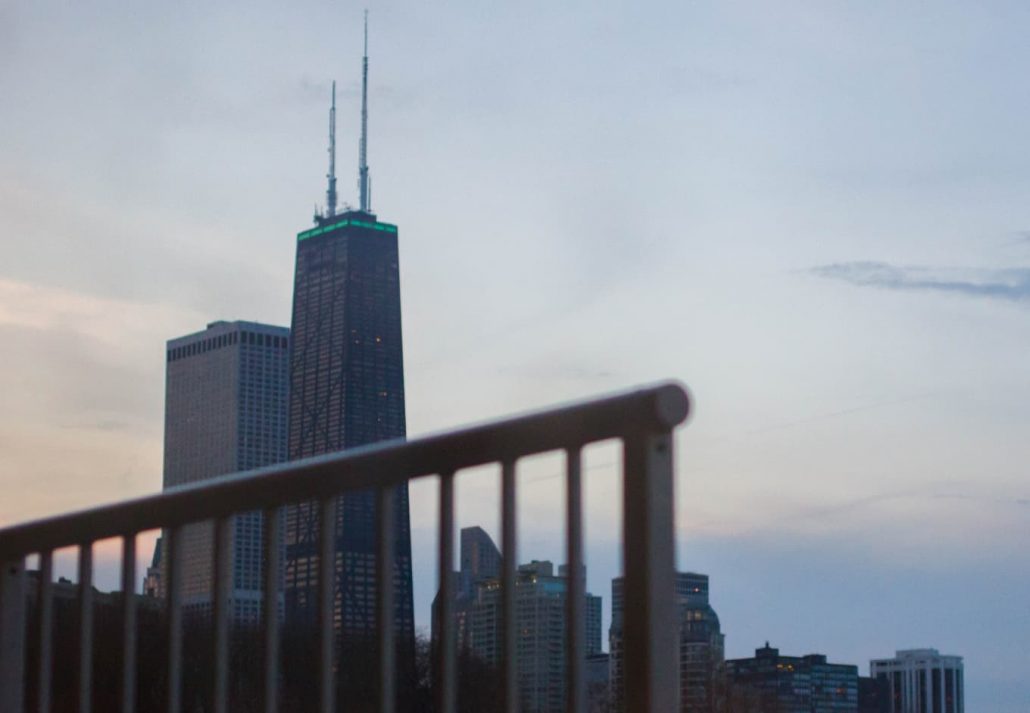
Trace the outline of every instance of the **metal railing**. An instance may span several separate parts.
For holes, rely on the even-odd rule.
[[[26,672],[33,666],[38,711],[49,713],[54,666],[53,569],[55,549],[78,547],[78,711],[90,712],[93,681],[93,543],[121,537],[121,591],[136,591],[136,534],[162,528],[168,538],[165,612],[167,657],[165,711],[182,713],[183,627],[181,533],[189,523],[214,520],[213,683],[208,711],[227,711],[231,517],[239,512],[264,511],[264,522],[263,711],[279,711],[280,627],[277,605],[281,573],[279,507],[317,500],[326,525],[320,532],[321,562],[333,562],[333,501],[342,492],[371,489],[377,492],[378,513],[391,513],[393,487],[422,476],[439,476],[438,582],[444,634],[437,652],[437,709],[442,713],[456,711],[457,665],[454,629],[454,477],[458,471],[486,464],[501,465],[502,597],[501,619],[503,706],[506,713],[518,711],[515,603],[516,555],[516,461],[526,456],[555,451],[566,452],[566,553],[570,572],[579,572],[583,564],[582,448],[598,441],[617,439],[623,444],[624,698],[628,712],[664,713],[678,709],[678,653],[675,639],[673,453],[672,430],[686,419],[690,403],[684,390],[674,383],[661,385],[405,442],[396,441],[228,476],[143,498],[0,529],[0,712],[24,713]],[[394,531],[390,517],[377,517],[378,711],[394,713],[395,693],[392,606]],[[566,600],[567,712],[586,711],[584,675],[584,581],[570,575]],[[331,577],[319,577],[319,711],[334,711]],[[121,711],[135,711],[137,678],[137,598],[121,596]],[[39,555],[38,615],[28,627],[26,558]],[[34,660],[27,661],[28,641],[34,638]]]

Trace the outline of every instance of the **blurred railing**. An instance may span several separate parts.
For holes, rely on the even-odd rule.
[[[665,384],[410,441],[397,441],[241,473],[139,499],[0,529],[0,712],[24,713],[26,672],[34,666],[35,698],[40,713],[50,713],[54,662],[53,569],[55,550],[78,547],[78,661],[60,663],[77,666],[78,711],[90,712],[93,686],[93,544],[107,538],[121,538],[121,591],[136,592],[136,535],[161,528],[166,536],[166,712],[182,712],[183,630],[181,535],[187,524],[214,520],[213,684],[206,710],[224,713],[228,706],[232,515],[255,510],[264,511],[263,710],[274,713],[280,706],[280,616],[277,610],[281,580],[279,508],[317,500],[325,526],[319,531],[320,562],[333,561],[334,498],[348,491],[374,489],[378,497],[377,546],[378,711],[394,713],[396,699],[393,606],[393,492],[396,485],[427,475],[440,478],[438,574],[443,635],[438,651],[437,711],[451,713],[456,710],[456,647],[453,627],[454,473],[483,464],[501,464],[501,478],[503,711],[513,713],[518,709],[515,603],[516,547],[516,460],[553,450],[566,452],[566,553],[570,572],[579,572],[583,562],[581,450],[588,444],[617,438],[623,445],[624,697],[627,712],[662,713],[679,709],[674,581],[673,429],[687,418],[687,394],[676,384]],[[581,713],[586,710],[584,675],[584,581],[571,575],[566,598],[567,711]],[[318,607],[318,710],[334,711],[333,619],[332,577],[320,577]],[[121,711],[131,713],[136,709],[137,657],[136,596],[121,597]],[[37,615],[28,627],[26,559],[38,555]],[[32,640],[33,661],[26,658]]]

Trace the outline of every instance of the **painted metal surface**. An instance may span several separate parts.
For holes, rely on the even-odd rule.
[[[29,555],[40,554],[39,604],[48,610],[52,600],[52,552],[60,547],[79,546],[80,710],[89,711],[92,685],[93,542],[113,536],[123,538],[122,587],[134,588],[136,534],[163,527],[168,539],[165,613],[168,630],[166,711],[177,713],[182,709],[183,604],[181,594],[181,533],[186,524],[215,519],[214,681],[211,710],[226,710],[228,693],[228,599],[232,588],[230,516],[261,509],[265,517],[264,712],[278,711],[279,642],[280,507],[301,501],[319,502],[321,562],[334,562],[335,498],[346,491],[373,488],[378,495],[378,694],[381,713],[395,711],[396,691],[393,613],[393,500],[395,487],[417,477],[440,475],[440,500],[438,571],[445,635],[437,654],[441,673],[437,700],[441,713],[453,713],[456,701],[456,657],[453,626],[454,473],[489,462],[501,464],[503,700],[507,713],[518,711],[514,582],[517,557],[517,462],[522,457],[557,450],[566,451],[566,551],[570,570],[570,595],[567,602],[568,682],[567,711],[581,713],[585,708],[584,673],[583,548],[581,447],[590,443],[619,438],[624,446],[623,539],[626,587],[625,696],[627,710],[657,713],[677,708],[678,682],[674,592],[675,558],[672,429],[686,419],[690,407],[685,391],[675,383],[662,385],[410,441],[397,441],[284,464],[170,490],[157,495],[0,530],[0,646],[0,713],[22,713],[26,636],[41,637],[37,679],[44,688],[50,680],[52,623],[49,612],[32,632],[26,631],[25,562]],[[319,652],[318,671],[319,710],[329,713],[335,709],[332,587],[323,586],[318,601]],[[134,597],[123,598],[124,648],[122,711],[131,712],[134,706],[136,647]],[[39,690],[44,711],[50,691]]]

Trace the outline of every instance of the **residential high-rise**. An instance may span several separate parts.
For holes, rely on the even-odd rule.
[[[335,132],[331,123],[330,188],[324,213],[316,215],[315,226],[298,234],[293,298],[288,447],[290,459],[301,459],[406,436],[397,225],[378,221],[363,189],[361,209],[335,212]],[[335,562],[329,564],[334,578],[334,622],[343,644],[348,647],[374,641],[376,621],[376,497],[372,491],[340,495],[335,504]],[[322,570],[318,561],[319,507],[308,503],[288,508],[285,529],[285,594],[288,620],[300,623],[311,621],[317,608],[318,579]],[[414,637],[408,497],[406,485],[397,487],[394,498],[394,598],[399,644],[413,649]],[[359,174],[363,183],[368,181],[363,130]],[[367,48],[364,66],[367,80]]]
[[[286,419],[289,329],[250,322],[213,322],[203,331],[170,340],[167,344],[164,474],[164,489],[284,461],[286,457]],[[261,512],[235,515],[232,527],[232,588],[229,599],[235,621],[259,622],[262,608],[262,548],[263,526]],[[182,533],[182,601],[187,611],[206,612],[212,607],[213,528],[209,523],[187,526]],[[162,559],[158,551],[148,575],[149,587],[161,593],[159,569]]]
[[[727,705],[732,709],[748,710],[753,708],[768,713],[858,713],[858,666],[828,663],[824,655],[812,654],[800,657],[781,656],[779,650],[766,644],[763,648],[757,649],[753,658],[727,660],[725,665]]]
[[[535,561],[517,567],[515,594],[516,603],[517,659],[516,663],[521,710],[525,713],[558,713],[565,710],[566,684],[566,598],[568,589],[567,568],[562,565],[556,577],[551,561]],[[493,577],[475,579],[475,594],[473,600],[461,600],[455,608],[456,627],[463,650],[493,667],[501,664],[501,602],[499,577]],[[585,597],[585,660],[601,652],[601,598],[588,593]],[[487,539],[476,538],[477,546],[484,547],[493,542],[476,527]],[[493,562],[492,552],[485,561]]]
[[[715,709],[714,692],[715,675],[724,660],[724,637],[717,614],[709,604],[709,577],[703,574],[689,573],[678,573],[676,580],[679,609],[680,633],[679,637],[681,708],[682,713],[709,713]]]
[[[897,650],[895,658],[870,661],[870,673],[872,677],[886,681],[890,713],[964,713],[964,698],[963,661],[961,656],[942,655],[934,648],[923,649]]]
[[[711,713],[715,708],[715,692],[716,674],[724,655],[724,639],[717,614],[709,604],[709,576],[702,574],[683,572],[676,574],[676,594],[678,607],[680,692],[680,712],[685,713]],[[624,579],[620,577],[612,580],[612,619],[609,637],[610,684],[613,704],[616,711],[624,711],[623,646],[622,627],[623,623]]]

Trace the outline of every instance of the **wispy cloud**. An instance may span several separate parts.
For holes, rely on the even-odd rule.
[[[954,268],[938,268],[923,266],[898,266],[876,261],[856,261],[818,266],[811,268],[810,272],[820,277],[839,280],[855,285],[897,290],[941,292],[969,296],[1030,303],[1030,267],[966,269]]]

